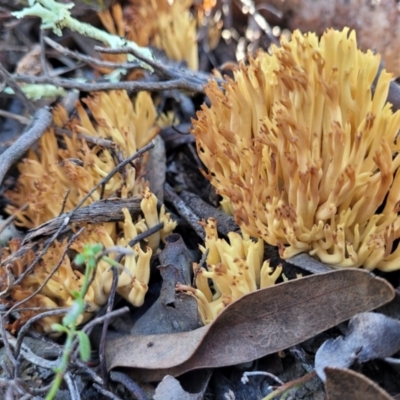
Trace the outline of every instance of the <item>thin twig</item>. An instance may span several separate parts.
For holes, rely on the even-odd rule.
[[[82,329],[88,336],[91,332],[94,327],[95,326],[110,320],[111,319],[126,313],[129,312],[129,308],[126,306],[114,311],[112,311],[100,317],[97,317],[92,320],[85,325]],[[73,357],[74,359],[78,355],[79,349],[77,348],[79,343],[79,339],[75,337],[74,341],[73,346],[75,349],[73,353]]]
[[[18,362],[18,359],[23,340],[26,334],[32,325],[41,319],[52,316],[63,315],[67,313],[70,309],[70,307],[67,308],[63,308],[55,309],[36,315],[31,318],[23,325],[18,334],[17,339],[15,346],[15,353]]]
[[[286,383],[267,395],[267,396],[262,399],[264,400],[272,400],[282,394],[299,386],[303,385],[308,381],[312,379],[316,376],[316,373],[317,372],[313,371],[299,378],[293,380]]]
[[[138,400],[148,400],[148,398],[146,394],[140,386],[135,382],[127,375],[121,372],[117,371],[111,371],[110,375],[110,379],[113,381],[120,383],[132,394],[132,396]]]
[[[100,372],[106,388],[108,388],[108,374],[106,362],[106,357],[105,355],[106,351],[107,333],[110,319],[106,319],[103,324],[101,337],[100,342],[99,350]],[[112,272],[113,276],[112,284],[109,295],[106,312],[106,315],[110,313],[113,309],[115,296],[118,282],[119,275],[117,270],[115,267],[111,267]]]
[[[4,316],[0,314],[0,329],[4,347],[5,347],[7,356],[15,368],[17,364],[17,361],[15,356],[11,349],[11,347],[9,341],[9,335],[6,331],[4,323]]]
[[[136,236],[128,243],[129,247],[133,247],[134,246],[143,240],[162,229],[163,229],[165,223],[161,222]],[[121,263],[122,258],[126,255],[120,253],[117,257],[115,261],[119,263]]]
[[[185,90],[196,93],[204,93],[203,84],[194,84],[187,81],[187,79],[182,78],[178,78],[171,80],[159,82],[130,81],[118,82],[85,83],[72,79],[58,78],[42,76],[16,75],[12,77],[18,82],[37,84],[51,84],[68,89],[75,89],[80,91],[89,92],[112,90],[126,90],[135,93],[141,91],[160,92],[165,90],[178,89]]]
[[[6,84],[13,90],[15,94],[24,105],[30,112],[31,114],[35,113],[37,108],[29,100],[23,92],[22,90],[13,77],[2,64],[0,61],[0,76],[2,76]]]
[[[53,369],[57,367],[59,363],[59,359],[53,361],[51,360],[47,360],[34,354],[30,348],[24,343],[22,343],[20,351],[20,354],[28,361],[36,365],[49,369]],[[6,331],[6,335],[9,342],[12,347],[15,347],[17,340],[17,339],[7,332]]]
[[[63,199],[61,208],[60,212],[58,216],[59,217],[64,213],[66,205],[67,200],[70,194],[70,189],[67,189],[66,193]]]
[[[15,214],[11,215],[0,225],[0,235],[17,217],[17,215]],[[16,212],[19,212],[27,210],[28,204],[25,203],[24,205],[19,208]]]
[[[0,116],[16,120],[22,124],[27,125],[28,125],[31,123],[31,119],[28,118],[20,115],[16,114],[3,110],[0,109]]]
[[[145,146],[134,154],[124,160],[120,163],[103,179],[94,186],[83,198],[77,205],[74,210],[76,210],[81,207],[82,204],[101,186],[106,185],[111,178],[118,172],[128,164],[137,158],[138,158],[148,151],[154,147],[154,141],[152,141]]]
[[[46,76],[50,76],[49,71],[48,65],[45,56],[45,46],[44,42],[45,34],[43,29],[41,29],[40,32],[40,45],[41,49],[40,54],[40,58],[43,74]]]
[[[81,396],[80,396],[78,388],[76,382],[72,377],[70,373],[70,372],[67,371],[64,375],[64,379],[67,384],[70,394],[70,399],[73,400],[81,400]]]
[[[103,381],[100,376],[95,373],[92,369],[88,367],[88,365],[77,359],[72,363],[79,368],[81,373],[84,373],[90,376],[93,382],[103,385]]]
[[[93,48],[98,52],[110,54],[131,54],[136,58],[151,66],[156,74],[163,78],[178,79],[183,78],[192,89],[193,91],[198,92],[198,89],[203,87],[210,79],[214,80],[219,84],[223,82],[223,81],[200,71],[194,71],[182,66],[169,66],[159,61],[144,56],[130,47],[112,48],[108,48],[97,46]],[[203,90],[199,91],[203,93]]]
[[[49,38],[45,36],[45,40],[47,44],[58,52],[66,56],[68,56],[84,62],[88,64],[100,67],[111,68],[122,68],[126,69],[139,68],[141,64],[135,63],[122,63],[106,61],[101,60],[79,53],[75,51],[72,51]]]
[[[117,145],[114,141],[93,136],[87,135],[80,133],[75,133],[69,130],[56,127],[55,126],[54,131],[58,136],[66,136],[70,138],[73,138],[75,134],[77,138],[81,140],[85,140],[86,142],[101,146],[105,148],[115,148],[118,146]]]
[[[27,129],[14,143],[14,144],[4,151],[0,157],[0,184],[1,184],[6,174],[11,166],[23,156],[44,133],[50,126],[53,118],[51,112],[46,108],[42,108],[35,114],[31,125]]]
[[[122,400],[121,398],[115,395],[111,392],[105,389],[99,385],[98,384],[94,384],[93,387],[102,394],[112,400]]]

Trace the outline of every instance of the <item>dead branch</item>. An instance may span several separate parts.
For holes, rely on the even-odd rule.
[[[33,119],[32,123],[22,135],[18,138],[16,142],[3,153],[0,157],[0,184],[1,184],[6,174],[11,166],[23,156],[44,133],[50,126],[52,122],[52,115],[49,109],[43,108],[38,110]]]

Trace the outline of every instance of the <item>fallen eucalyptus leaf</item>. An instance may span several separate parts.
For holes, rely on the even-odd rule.
[[[366,271],[349,269],[335,271],[294,280],[250,293],[227,307],[213,323],[192,331],[173,334],[151,335],[110,335],[106,346],[106,357],[108,369],[119,367],[130,368],[130,374],[140,381],[159,381],[167,374],[175,376],[194,369],[221,367],[251,361],[297,344],[350,318],[360,312],[374,309],[390,301],[394,295],[394,290],[384,279],[378,278]]]
[[[356,361],[363,363],[373,359],[389,357],[400,350],[400,321],[388,317],[382,314],[369,312],[364,312],[354,316],[349,323],[348,332],[345,337],[341,336],[335,339],[329,339],[323,343],[316,353],[315,360],[315,368],[317,373],[321,380],[325,381],[325,368],[329,367],[338,368],[348,368]]]
[[[326,380],[325,388],[327,397],[327,400],[341,400],[345,399],[358,400],[391,400],[393,399],[389,394],[368,378],[354,371],[345,369],[327,368],[325,370],[327,379]]]

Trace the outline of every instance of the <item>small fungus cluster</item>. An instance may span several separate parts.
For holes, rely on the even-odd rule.
[[[60,147],[52,127],[41,139],[38,151],[31,150],[26,158],[19,165],[20,175],[14,189],[5,193],[13,205],[6,209],[17,216],[16,225],[33,228],[58,216],[62,210],[66,212],[71,211],[90,190],[113,170],[119,161],[131,155],[151,141],[158,132],[156,112],[150,94],[143,92],[139,93],[133,103],[124,91],[98,92],[84,101],[92,118],[90,118],[82,103],[77,104],[78,120],[68,121],[65,110],[59,107],[54,110],[54,121],[56,126],[67,127],[74,132],[71,138],[65,136]],[[133,305],[138,307],[142,305],[147,291],[150,273],[150,259],[162,240],[172,232],[177,224],[171,220],[163,205],[158,212],[156,196],[150,191],[141,177],[147,157],[116,173],[105,186],[102,198],[125,198],[140,195],[142,199],[140,206],[143,216],[133,221],[128,209],[123,209],[124,223],[85,224],[85,230],[71,246],[71,250],[81,252],[85,244],[101,243],[106,248],[117,246],[131,250],[132,254],[125,255],[121,261],[123,268],[119,270],[117,292]],[[26,276],[19,285],[13,285],[7,298],[3,298],[0,302],[12,305],[27,298],[49,280],[38,294],[24,303],[24,308],[67,307],[72,304],[74,291],[79,291],[84,276],[75,266],[70,258],[71,252],[65,252],[67,241],[59,242],[54,242],[36,265],[32,273]],[[105,303],[111,288],[112,274],[108,263],[100,261],[96,269],[95,277],[85,297],[88,308],[83,319],[87,319]],[[8,256],[19,249],[20,243],[14,238],[8,248],[3,249],[0,273],[0,291],[8,289],[10,272],[16,280],[31,263],[36,253],[32,251],[10,265],[4,263]],[[137,235],[160,223],[164,222],[164,228],[148,237],[146,241],[136,244],[132,249],[129,244]],[[107,148],[78,139],[78,133],[89,137],[112,140],[115,144],[114,148]],[[22,310],[11,328],[15,330],[38,311]],[[53,322],[60,321],[60,316],[40,320],[37,326],[40,330],[49,332]],[[87,199],[84,206],[100,199],[101,192],[100,188]],[[60,266],[49,279],[49,275],[60,260]],[[71,227],[76,231],[80,227],[75,224]],[[118,254],[111,254],[111,258],[116,258]],[[27,202],[27,208],[20,207]]]
[[[207,93],[211,103],[210,107],[204,105],[194,121],[193,133],[196,137],[198,152],[208,171],[206,175],[222,197],[224,209],[233,213],[243,232],[280,248],[281,257],[287,258],[304,251],[335,267],[360,267],[388,271],[400,268],[400,219],[398,215],[400,196],[400,142],[397,138],[400,126],[400,112],[393,112],[387,98],[391,75],[384,70],[379,71],[380,57],[369,51],[365,53],[358,49],[355,34],[346,28],[342,31],[327,30],[320,39],[313,33],[303,35],[296,30],[289,41],[283,39],[280,47],[273,46],[271,55],[261,52],[246,65],[242,64],[221,90],[215,82],[208,84]]]
[[[123,36],[141,46],[147,46],[151,45],[163,50],[170,59],[178,61],[186,61],[189,67],[194,70],[198,70],[198,53],[196,21],[190,10],[193,5],[193,0],[176,0],[172,1],[164,0],[130,0],[125,6],[123,10],[119,4],[115,4],[110,10],[107,10],[98,14],[103,24],[109,32]],[[107,56],[104,58],[109,59],[116,56]]]
[[[247,235],[234,232],[228,234],[229,242],[218,237],[217,228],[215,219],[211,218],[202,224],[206,232],[205,246],[200,248],[203,254],[207,254],[206,259],[207,269],[194,264],[194,269],[196,288],[185,285],[178,284],[176,289],[185,291],[196,298],[201,319],[204,324],[211,323],[225,307],[245,295],[258,289],[272,286],[280,275],[282,270],[280,266],[273,270],[268,261],[263,262],[264,248],[264,243],[262,239],[254,241]]]

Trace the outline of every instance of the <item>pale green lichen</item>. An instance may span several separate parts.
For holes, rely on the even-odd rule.
[[[52,98],[66,95],[66,91],[63,88],[49,84],[27,84],[22,86],[21,85],[21,89],[28,99],[35,101],[39,100],[43,98]],[[6,87],[3,92],[9,94],[14,94],[13,88]]]

